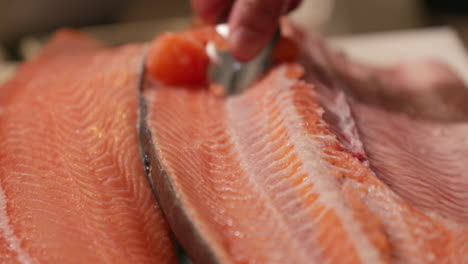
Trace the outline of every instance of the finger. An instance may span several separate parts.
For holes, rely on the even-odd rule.
[[[233,0],[191,0],[191,4],[194,11],[204,20],[209,23],[216,23],[225,18],[226,18],[232,4]]]
[[[302,1],[303,0],[290,0],[287,8],[287,12],[293,11],[295,9],[299,6]]]
[[[236,57],[240,60],[246,61],[254,57],[266,45],[273,35],[278,25],[280,16],[298,6],[300,0],[293,0],[289,1],[279,0],[237,0],[234,4],[229,21],[231,32],[228,42],[231,50]]]

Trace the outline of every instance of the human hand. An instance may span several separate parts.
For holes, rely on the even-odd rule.
[[[294,9],[300,4],[301,0],[191,0],[193,8],[201,18],[210,23],[218,23],[227,18],[230,28],[230,33],[228,37],[228,44],[230,49],[234,56],[240,60],[245,61],[251,59],[256,56],[272,37],[275,32],[279,22],[280,17]]]

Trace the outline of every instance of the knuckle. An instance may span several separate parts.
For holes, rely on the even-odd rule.
[[[282,1],[276,0],[271,1],[259,0],[243,0],[242,5],[242,10],[239,11],[242,12],[242,25],[249,27],[252,31],[260,33],[270,32],[274,28],[277,21],[281,14],[281,5]]]

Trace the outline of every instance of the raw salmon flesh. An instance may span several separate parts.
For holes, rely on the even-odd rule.
[[[284,36],[274,49],[273,58],[275,65],[240,95],[222,96],[223,88],[207,81],[207,70],[210,60],[205,51],[206,42],[213,41],[219,49],[226,49],[226,42],[208,26],[183,32],[162,34],[150,44],[132,44],[112,48],[104,46],[76,32],[65,30],[58,32],[38,56],[23,64],[13,78],[0,87],[0,263],[178,263],[176,244],[196,263],[468,263],[468,89],[456,74],[445,65],[433,61],[415,62],[384,68],[360,64],[329,48],[320,37],[302,32],[291,25],[285,25]]]

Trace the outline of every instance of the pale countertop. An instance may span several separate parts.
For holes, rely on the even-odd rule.
[[[465,81],[468,85],[468,58],[467,53],[457,33],[449,27],[434,28],[403,30],[381,33],[374,33],[346,36],[334,37],[330,39],[331,43],[336,47],[342,49],[351,57],[361,61],[381,65],[389,65],[407,60],[430,59],[437,59],[450,65]]]

